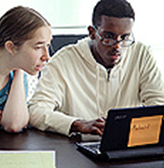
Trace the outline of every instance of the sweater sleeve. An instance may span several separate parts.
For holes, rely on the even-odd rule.
[[[141,101],[142,101],[144,105],[157,105],[164,104],[164,84],[161,73],[154,58],[153,57],[149,49],[148,48],[144,48],[143,53],[143,59],[141,60],[140,73],[140,93]]]
[[[78,119],[77,117],[73,117],[73,115],[71,115],[65,110],[61,108],[65,105],[63,105],[65,102],[65,95],[66,91],[64,90],[65,88],[65,84],[63,80],[62,74],[55,68],[50,66],[50,67],[44,69],[42,76],[40,79],[38,87],[33,97],[29,102],[30,123],[32,127],[33,126],[43,131],[51,131],[61,133],[67,135],[69,135],[70,128],[72,124],[72,122]]]

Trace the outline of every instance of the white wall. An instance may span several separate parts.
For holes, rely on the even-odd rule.
[[[132,5],[133,6],[136,13],[136,19],[134,29],[134,31],[136,39],[141,41],[148,45],[150,45],[152,49],[152,51],[163,74],[163,78],[164,76],[164,33],[163,15],[164,17],[163,0],[128,0]]]
[[[46,17],[51,24],[53,29],[52,29],[54,34],[66,34],[68,33],[73,34],[71,33],[78,34],[86,34],[87,32],[87,26],[92,23],[91,22],[91,16],[94,5],[96,4],[98,0],[0,0],[0,17],[7,10],[14,6],[20,5],[32,7],[39,11],[42,15]]]
[[[99,0],[0,0],[0,16],[8,9],[14,6],[20,5],[33,7],[46,17],[51,24],[52,28],[54,34],[87,34],[87,26],[91,24],[91,20],[93,8],[98,1]],[[128,0],[134,8],[136,13],[136,19],[134,27],[134,34],[136,39],[139,40],[152,47],[152,50],[163,73],[164,73],[164,68],[163,64],[164,60],[164,35],[163,33],[164,29],[163,18],[164,14],[163,5],[163,0]]]

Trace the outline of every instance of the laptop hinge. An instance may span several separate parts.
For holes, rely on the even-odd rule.
[[[129,149],[117,151],[113,151],[105,152],[106,153],[106,157],[109,159],[117,159],[128,158],[132,158],[151,156],[164,155],[164,148],[162,147],[152,147],[154,148],[150,148],[134,149]]]

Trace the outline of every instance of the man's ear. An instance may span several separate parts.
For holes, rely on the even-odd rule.
[[[89,26],[88,29],[90,38],[93,40],[95,39],[95,29],[91,26]]]
[[[16,53],[17,52],[14,44],[12,41],[6,41],[5,46],[6,50],[12,55],[14,56]]]

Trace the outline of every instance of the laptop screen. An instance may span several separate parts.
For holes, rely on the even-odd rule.
[[[164,146],[164,133],[163,135],[164,127],[163,121],[164,119],[164,106],[151,106],[147,107],[130,108],[122,109],[113,109],[108,111],[108,115],[104,131],[103,137],[102,137],[100,150],[103,152],[105,151],[116,150],[120,150],[132,148],[138,148],[156,146]]]

